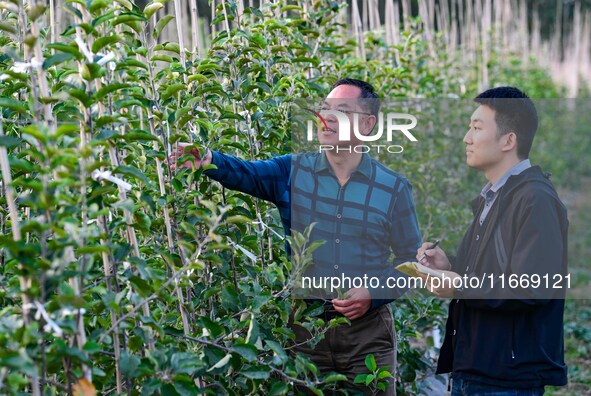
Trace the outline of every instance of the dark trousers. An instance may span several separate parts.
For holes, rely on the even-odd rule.
[[[301,353],[307,356],[318,368],[321,374],[336,372],[347,376],[350,383],[344,386],[343,382],[337,383],[336,391],[344,388],[352,390],[351,394],[382,395],[395,396],[396,392],[394,379],[390,378],[386,392],[372,393],[369,387],[352,384],[354,379],[358,374],[368,374],[369,371],[365,364],[367,354],[373,354],[378,368],[388,366],[391,373],[395,376],[396,366],[396,336],[393,324],[391,307],[387,304],[355,320],[351,321],[351,325],[344,324],[328,330],[321,341],[313,349],[306,341],[313,338],[310,332],[302,326],[293,323],[293,314],[290,318],[289,325],[296,335],[295,346],[291,349],[292,353]]]
[[[451,396],[544,396],[544,386],[524,389],[518,389],[506,388],[478,383],[471,381],[467,381],[460,379],[452,379],[452,389]]]

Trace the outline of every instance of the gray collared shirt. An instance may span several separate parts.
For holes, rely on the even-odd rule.
[[[480,194],[485,200],[485,205],[480,217],[479,221],[480,225],[482,225],[494,203],[498,195],[499,190],[505,185],[510,176],[517,175],[521,173],[532,166],[529,159],[525,159],[517,164],[511,168],[498,180],[497,180],[493,186],[490,182],[485,185]]]

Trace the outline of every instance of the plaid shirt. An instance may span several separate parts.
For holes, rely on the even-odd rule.
[[[226,188],[237,190],[273,203],[278,207],[286,234],[290,233],[291,228],[300,232],[313,222],[317,223],[311,235],[311,240],[324,240],[324,244],[314,252],[314,263],[306,270],[306,277],[340,277],[344,275],[350,277],[376,276],[381,279],[380,285],[385,285],[385,278],[404,276],[389,263],[391,252],[395,253],[394,265],[414,259],[421,240],[410,184],[405,178],[364,154],[359,165],[345,185],[341,186],[333,172],[324,153],[309,153],[297,155],[286,155],[267,160],[250,162],[214,151],[212,161],[218,168],[204,172],[207,176],[220,182]],[[370,289],[373,309],[402,294],[406,290]]]

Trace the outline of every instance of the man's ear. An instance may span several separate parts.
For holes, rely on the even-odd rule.
[[[517,148],[517,135],[513,132],[509,132],[501,137],[502,142],[503,146],[502,147],[502,151],[510,151]]]
[[[375,116],[376,115],[370,115],[364,120],[363,125],[362,133],[364,136],[368,136],[375,126],[377,120]]]

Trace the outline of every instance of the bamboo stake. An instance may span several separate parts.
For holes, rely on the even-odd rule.
[[[354,33],[358,40],[357,55],[360,58],[364,60],[366,59],[364,40],[363,29],[361,18],[359,13],[359,9],[357,5],[357,1],[353,1],[352,20],[352,24],[354,28]]]
[[[193,51],[196,51],[198,56],[201,58],[203,51],[203,44],[201,34],[202,34],[201,29],[199,18],[198,8],[197,4],[197,0],[190,0],[191,8],[191,15],[192,37],[192,43]]]
[[[458,30],[457,7],[457,0],[452,0],[450,23],[451,28],[450,31],[450,44],[451,42],[450,48],[453,52],[451,53],[455,53],[459,50],[458,39]]]
[[[230,27],[228,15],[226,7],[226,1],[224,0],[219,0],[221,1],[224,17],[227,35],[229,39],[231,36],[230,31]],[[279,12],[279,10],[277,7],[276,12]]]
[[[177,30],[178,40],[180,51],[181,64],[185,69],[187,64],[186,61],[186,57],[185,50],[183,33],[182,14],[182,10],[180,0],[174,0],[175,17]],[[187,83],[187,74],[183,72],[183,80],[186,85]]]
[[[496,53],[500,53],[502,47],[500,41],[502,33],[502,18],[503,8],[506,1],[504,0],[503,1],[493,2],[494,7],[493,26],[494,31],[493,32],[493,39],[494,49]]]
[[[411,7],[410,0],[402,0],[402,13],[404,29],[407,32],[410,26],[410,19],[412,15],[412,11]]]
[[[122,377],[120,362],[121,350],[119,329],[116,325],[118,320],[116,311],[112,308],[109,308],[111,323],[113,330],[113,344],[115,363],[116,383],[117,393],[120,394],[123,392]],[[111,266],[108,253],[103,251],[101,255],[103,264],[103,271],[105,275],[105,280],[107,285],[107,289],[111,294],[114,288],[113,285],[114,280],[111,271]],[[101,218],[101,223],[102,231],[106,236],[108,233],[107,218],[103,215]],[[102,238],[101,243],[106,246],[108,241]]]
[[[49,0],[50,6],[50,27],[49,25],[50,33],[50,38],[52,43],[56,42],[55,41],[56,24],[55,11],[55,0]]]
[[[212,21],[215,19],[216,15],[216,0],[211,0],[211,17]],[[215,36],[216,32],[216,24],[212,23],[210,24],[211,32],[211,36],[212,40]],[[225,0],[220,0],[223,1]]]
[[[491,0],[485,0],[484,4],[484,8],[482,11],[482,19],[483,23],[481,35],[482,48],[482,62],[481,66],[482,72],[481,88],[483,88],[479,90],[482,91],[490,86],[489,83],[488,66],[490,49],[489,38],[489,34],[491,26],[491,20],[492,16],[491,7]]]
[[[367,0],[363,1],[362,0],[363,7],[363,11],[362,30],[360,31],[364,32],[368,31],[369,27],[368,18],[369,20],[369,12],[368,1]],[[356,7],[358,7],[357,0],[354,0],[353,3],[354,3]]]
[[[588,88],[591,88],[591,32],[591,11],[586,11],[582,29],[582,38],[581,47],[582,57],[580,63],[580,72],[582,76],[588,83]]]
[[[392,2],[392,9],[393,31],[393,35],[394,45],[399,45],[401,40],[401,32],[403,29],[403,24],[401,21],[400,11],[397,3]],[[397,50],[396,55],[397,64],[400,64],[399,53]]]
[[[434,58],[433,37],[434,37],[432,33],[433,29],[430,16],[429,7],[426,0],[419,0],[419,14],[421,18],[423,27],[425,32],[424,36],[428,46],[430,58],[432,59]]]
[[[50,94],[48,82],[43,65],[44,58],[40,42],[41,42],[38,23],[40,23],[40,18],[36,18],[38,19],[30,22],[30,33],[32,37],[36,38],[34,41],[33,50],[37,64],[36,68],[37,82],[39,89],[39,94],[41,98],[49,98]],[[44,120],[51,134],[55,134],[56,126],[52,111],[52,105],[48,102],[41,102],[37,96],[36,101],[39,100],[39,103],[35,105],[42,108],[44,115]],[[32,381],[33,393],[35,396],[40,394],[39,381],[36,374]],[[49,182],[48,177],[45,173],[42,177],[42,184],[45,192],[47,190]],[[39,7],[43,4],[35,2],[29,6],[33,7]],[[24,14],[24,4],[20,5],[21,14]],[[35,371],[38,372],[37,364],[35,364]],[[50,218],[48,214],[47,221],[50,222]],[[30,76],[34,76],[32,72]]]
[[[179,310],[183,327],[184,334],[189,335],[191,331],[184,305],[185,303],[182,288],[175,282],[175,290],[179,303]],[[174,239],[168,205],[166,203],[163,207],[166,229],[168,246],[172,253],[175,251]],[[166,192],[164,174],[160,159],[156,158],[157,171],[161,196],[165,196]],[[151,62],[147,61],[150,80],[151,95],[155,100],[157,93],[155,82],[154,71]],[[148,122],[151,134],[157,137],[152,109],[147,108]],[[187,260],[184,255],[179,243],[179,254],[183,263],[183,267],[187,265]],[[168,152],[169,139],[166,139],[162,142],[167,152],[167,158],[171,158]],[[149,58],[151,58],[153,45],[148,45],[149,51]],[[158,150],[158,143],[155,141],[153,145],[154,150]],[[171,266],[176,280],[178,272]],[[147,43],[147,38],[145,34],[143,40]],[[167,122],[167,128],[171,127]],[[168,128],[168,135],[170,135],[170,131]],[[186,73],[185,78],[186,81]]]
[[[17,242],[21,241],[22,237],[20,226],[20,221],[16,204],[16,196],[12,184],[12,180],[10,166],[6,146],[0,146],[0,163],[2,174],[2,179],[11,221],[11,231],[14,241]],[[28,295],[26,294],[28,290],[28,285],[26,280],[23,276],[19,276],[19,283],[22,294],[23,306],[23,314],[26,325],[28,324],[30,319],[29,315],[30,307],[30,300]],[[4,137],[3,127],[3,123],[0,121],[0,137]]]
[[[22,236],[20,228],[20,221],[16,204],[16,196],[13,190],[10,166],[6,146],[0,146],[0,166],[5,193],[11,221],[11,230],[13,241],[18,243],[22,240]],[[26,327],[30,324],[31,320],[30,310],[32,306],[30,297],[28,295],[29,285],[27,279],[22,275],[18,276],[21,293],[23,319]],[[36,362],[33,376],[32,377],[32,391],[33,395],[38,396],[41,394],[39,386],[38,374],[38,368]],[[2,121],[0,123],[0,137],[4,136]],[[19,262],[19,270],[22,271],[24,270],[23,266]]]
[[[393,7],[392,0],[387,0],[385,6],[385,23],[384,23],[386,38],[386,43],[389,47],[394,44],[393,34],[394,22],[392,18]]]
[[[503,10],[503,29],[502,36],[503,34],[502,47],[501,45],[502,51],[501,55],[504,57],[506,56],[510,50],[509,38],[512,33],[511,27],[512,15],[511,0],[505,0]]]

